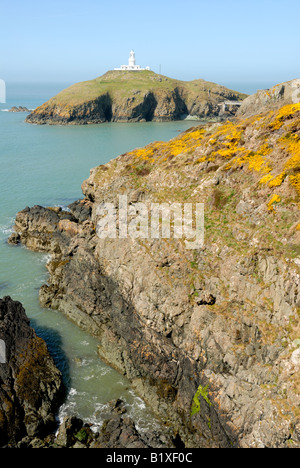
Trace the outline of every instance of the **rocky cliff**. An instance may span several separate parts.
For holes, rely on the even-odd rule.
[[[73,416],[65,418],[59,426],[56,419],[56,414],[64,399],[65,393],[61,374],[55,366],[44,341],[36,335],[30,324],[22,305],[8,297],[0,300],[0,448],[7,448],[159,448],[174,447],[172,437],[165,431],[150,431],[146,434],[139,432],[133,420],[128,417],[124,403],[120,400],[110,401],[102,412],[104,423],[100,433],[93,432],[89,424]]]
[[[64,393],[61,374],[57,369],[47,349],[45,342],[39,338],[30,326],[29,321],[21,304],[6,297],[0,300],[0,337],[2,344],[3,358],[0,365],[0,447],[8,443],[15,444],[26,436],[32,438],[45,436],[56,428],[56,421],[55,416],[59,406],[63,401]]]
[[[239,101],[245,98],[245,94],[230,90],[222,86],[202,80],[187,82],[172,79],[150,71],[132,72],[111,71],[100,77],[91,81],[76,84],[63,91],[38,108],[27,117],[26,121],[30,123],[45,124],[83,124],[100,123],[108,121],[117,122],[160,121],[178,120],[188,115],[198,118],[205,118],[218,117],[221,109],[219,103],[226,101]],[[235,112],[233,107],[230,112]]]
[[[51,252],[52,258],[48,265],[49,283],[41,288],[40,299],[43,306],[57,309],[99,339],[99,355],[129,378],[134,388],[172,430],[175,438],[189,447],[300,447],[299,392],[300,347],[300,262],[299,255],[300,227],[299,210],[300,174],[300,103],[238,121],[193,128],[167,143],[157,142],[122,155],[105,165],[93,169],[89,179],[82,184],[84,199],[71,205],[69,213],[42,207],[27,208],[17,215],[12,243],[22,242],[30,248]],[[161,238],[138,235],[136,216],[138,211],[162,203],[205,203],[205,241],[203,246],[190,250],[181,236]],[[128,221],[136,235],[123,238],[118,224],[111,239],[99,237],[100,208],[111,202],[113,220],[120,215],[120,195],[128,197]]]
[[[246,117],[270,110],[278,109],[285,105],[300,103],[300,78],[279,84],[269,89],[263,90],[259,90],[254,94],[245,99],[237,113],[237,115]]]

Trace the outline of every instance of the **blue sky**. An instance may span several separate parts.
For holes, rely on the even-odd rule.
[[[22,0],[0,0],[0,41],[1,45],[0,64],[0,77],[8,81],[47,82],[74,82],[91,79],[103,74],[108,70],[127,62],[130,49],[135,49],[138,64],[149,67],[158,73],[160,65],[164,75],[184,80],[201,78],[220,83],[270,83],[270,85],[300,77],[300,0],[152,0],[148,1],[126,0],[105,1],[101,0],[54,0],[50,1]]]

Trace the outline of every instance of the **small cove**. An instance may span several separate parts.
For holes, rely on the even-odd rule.
[[[49,257],[43,254],[32,252],[23,247],[12,247],[7,244],[7,239],[11,233],[16,213],[27,206],[40,205],[65,207],[72,202],[82,197],[81,184],[88,176],[91,168],[107,162],[120,154],[156,140],[169,140],[181,132],[201,122],[185,121],[165,123],[151,123],[127,124],[109,123],[96,126],[65,127],[29,125],[24,122],[26,114],[20,113],[1,112],[15,106],[25,106],[31,110],[61,90],[65,85],[18,85],[7,86],[8,102],[0,105],[0,156],[1,169],[0,173],[1,193],[0,218],[0,297],[9,296],[22,303],[30,320],[38,335],[44,338],[52,355],[63,374],[68,393],[65,404],[61,407],[59,417],[74,414],[93,424],[96,430],[102,423],[102,416],[110,400],[117,398],[124,400],[129,415],[133,417],[141,431],[154,426],[158,423],[142,400],[133,392],[128,381],[114,370],[99,359],[97,352],[97,340],[82,331],[58,312],[41,308],[38,299],[39,288],[46,282],[48,276],[45,266]]]

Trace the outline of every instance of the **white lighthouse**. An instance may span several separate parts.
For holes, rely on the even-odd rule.
[[[128,65],[129,67],[134,69],[136,66],[135,52],[132,50],[131,50],[129,58]]]
[[[128,63],[128,65],[121,65],[121,67],[120,68],[116,68],[113,70],[122,71],[137,71],[150,70],[150,67],[143,68],[142,69],[140,65],[136,65],[136,62],[135,53],[132,49],[130,52]]]
[[[6,103],[6,85],[4,80],[0,79],[0,103]]]

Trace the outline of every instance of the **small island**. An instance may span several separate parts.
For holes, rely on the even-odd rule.
[[[129,60],[129,64],[120,68],[109,71],[104,75],[93,80],[77,83],[66,89],[39,107],[26,118],[26,122],[37,124],[96,124],[106,122],[127,122],[168,121],[181,120],[185,118],[202,119],[221,119],[235,114],[247,95],[201,79],[192,81],[180,81],[151,71],[149,67],[143,68],[135,64],[135,56],[132,50]]]
[[[32,111],[30,110],[26,107],[21,106],[17,107],[18,106],[13,106],[9,111],[9,112],[14,113],[19,113],[24,112],[29,113]]]

